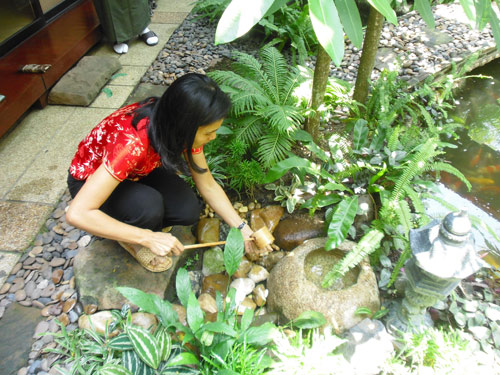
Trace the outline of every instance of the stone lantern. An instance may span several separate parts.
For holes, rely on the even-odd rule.
[[[474,247],[474,240],[471,230],[471,223],[465,211],[448,213],[440,224],[438,219],[419,229],[410,230],[410,245],[413,256],[405,265],[405,271],[408,281],[405,292],[405,296],[401,303],[396,303],[387,320],[387,329],[394,333],[399,330],[404,332],[409,329],[417,331],[423,328],[434,325],[426,309],[449,295],[461,280],[476,272],[483,267],[490,267],[478,256]]]

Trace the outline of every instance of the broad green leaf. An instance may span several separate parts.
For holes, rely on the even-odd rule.
[[[271,15],[281,8],[287,4],[288,0],[272,0],[274,1],[272,5],[268,10],[263,17],[264,18]]]
[[[265,345],[272,340],[274,333],[275,335],[276,326],[269,322],[267,322],[259,326],[254,327],[250,327],[243,335],[238,338],[238,342],[245,342],[248,344],[253,344],[262,346]]]
[[[133,375],[129,370],[122,366],[114,364],[105,364],[99,371],[99,375]]]
[[[496,42],[497,49],[500,53],[500,20],[494,9],[490,5],[490,14],[489,23],[490,23],[493,35]]]
[[[247,33],[253,26],[259,22],[273,4],[275,0],[254,0],[250,2],[246,0],[232,0],[222,15],[218,23],[215,36],[215,44],[228,43]]]
[[[224,251],[224,264],[227,272],[230,277],[235,273],[239,266],[242,258],[244,254],[244,240],[240,230],[236,228],[231,228],[227,237],[225,246]]]
[[[435,28],[435,22],[434,17],[432,11],[431,4],[429,0],[415,0],[414,5],[415,9],[418,11],[422,18],[429,27],[434,28]]]
[[[459,0],[462,7],[468,19],[474,23],[476,22],[476,16],[474,4],[474,0]]]
[[[209,331],[211,332],[222,333],[232,337],[236,337],[237,333],[234,329],[227,324],[223,322],[210,322],[205,324],[204,324],[202,328],[203,331]]]
[[[177,312],[173,308],[170,302],[166,300],[161,300],[158,296],[158,298],[154,300],[156,309],[160,312],[157,315],[160,321],[164,326],[168,328],[176,324],[179,320]]]
[[[357,195],[352,197],[348,197],[341,201],[338,206],[333,215],[328,227],[328,235],[329,239],[325,248],[327,250],[331,250],[337,248],[345,239],[350,227],[353,223],[358,209],[358,199]]]
[[[485,27],[489,20],[490,14],[491,4],[491,0],[477,0],[474,2],[476,13],[476,27],[480,30],[481,30]]]
[[[177,295],[180,301],[183,306],[187,306],[189,296],[192,291],[191,284],[189,277],[188,272],[185,268],[179,268],[176,277],[176,287]]]
[[[125,297],[132,303],[136,305],[140,308],[145,311],[157,315],[161,314],[155,302],[158,299],[162,300],[157,296],[152,294],[148,294],[140,290],[134,288],[126,287],[117,287],[116,289]]]
[[[168,362],[169,366],[187,365],[198,364],[199,362],[198,358],[193,354],[188,352],[182,352],[170,361]]]
[[[348,37],[356,48],[362,49],[363,37],[363,31],[361,19],[355,0],[335,0],[340,19],[341,19],[343,27]]]
[[[293,326],[303,329],[312,329],[317,328],[322,326],[326,323],[326,319],[322,313],[315,311],[305,311],[299,315],[299,317],[293,320]]]
[[[157,369],[161,361],[158,343],[154,336],[145,329],[140,327],[132,326],[127,326],[127,333],[132,343],[134,350],[144,363],[155,369]]]
[[[353,149],[358,151],[366,145],[368,140],[368,134],[369,130],[367,126],[367,121],[363,119],[358,119],[360,120],[357,120],[354,126],[353,143]]]
[[[314,31],[321,45],[331,58],[334,63],[338,66],[340,65],[344,55],[344,34],[335,4],[332,0],[309,0],[309,12]]]
[[[244,331],[248,329],[253,320],[254,314],[253,310],[251,309],[245,309],[243,315],[241,319],[241,330]]]
[[[270,183],[276,181],[289,171],[290,169],[295,168],[304,168],[311,167],[311,164],[309,160],[296,156],[294,156],[279,162],[270,169],[264,179],[263,183]]]
[[[196,334],[196,333],[204,322],[204,317],[203,312],[200,307],[199,303],[194,294],[195,293],[191,293],[188,298],[187,311],[187,321],[192,331]]]
[[[392,9],[390,1],[386,0],[367,0],[369,4],[373,7],[380,13],[390,22],[397,26],[398,24],[397,17],[395,11]]]
[[[133,346],[127,334],[123,333],[109,340],[108,345],[107,345],[110,349],[122,351],[132,350]]]

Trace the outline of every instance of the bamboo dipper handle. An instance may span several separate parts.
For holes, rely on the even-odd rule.
[[[211,247],[219,245],[222,245],[226,243],[226,241],[217,241],[215,242],[201,243],[189,245],[185,245],[184,248],[185,249],[189,249],[207,247]],[[245,239],[245,241],[251,241],[254,239]]]
[[[250,241],[254,240],[258,248],[261,249],[265,248],[268,245],[273,244],[274,238],[271,233],[267,227],[263,227],[253,233],[252,238],[246,239],[244,241]],[[204,243],[189,245],[184,246],[185,249],[199,248],[204,247],[208,247],[225,244],[227,241],[215,241],[217,242]]]

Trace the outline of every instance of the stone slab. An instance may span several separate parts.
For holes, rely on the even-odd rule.
[[[31,163],[6,196],[10,200],[25,201],[43,203],[53,206],[55,206],[66,188],[67,172],[72,159],[77,149],[78,144],[90,130],[105,117],[112,112],[108,109],[95,109],[84,107],[77,107],[68,120],[65,126],[53,135],[51,142],[46,145],[42,148],[37,156]]]
[[[23,307],[17,303],[13,303],[7,307],[6,311],[0,322],[0,334],[2,345],[0,345],[0,374],[5,375],[17,375],[19,369],[28,365],[28,356],[31,351],[32,345],[35,340],[33,334],[38,323],[44,319],[41,315],[39,309],[31,307]]]
[[[16,202],[0,201],[0,250],[15,251],[22,251],[27,248],[35,236],[39,231],[45,220],[52,210],[51,206],[42,204],[22,202]]]
[[[96,97],[100,93],[101,89],[115,72],[120,69],[121,65],[118,58],[106,56],[86,56],[81,59],[77,65],[65,74],[53,88],[50,93],[48,99],[50,104],[58,104],[84,106],[88,106]]]
[[[170,283],[174,281],[177,269],[196,249],[189,249],[180,256],[172,257],[173,263],[172,268],[164,272],[153,273],[145,269],[127,252],[115,241],[106,240],[98,240],[79,252],[74,259],[74,272],[76,279],[76,285],[83,305],[96,304],[99,310],[120,309],[124,303],[129,302],[118,291],[115,287],[129,287],[138,289],[144,292],[157,295],[163,299]],[[186,227],[173,227],[172,232],[183,244],[190,244],[195,242],[194,237]]]
[[[74,107],[52,106],[48,106],[42,110],[34,109],[29,111],[24,118],[13,130],[0,139],[0,198],[5,199],[5,195],[9,192],[33,161],[36,160],[44,148],[53,140],[54,136],[68,121],[75,109]]]

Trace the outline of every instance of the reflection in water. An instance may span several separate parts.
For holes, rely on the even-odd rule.
[[[306,278],[317,286],[320,287],[325,276],[332,270],[333,266],[341,260],[345,256],[345,252],[338,250],[325,251],[324,249],[318,249],[311,252],[306,256],[304,268]],[[356,284],[360,271],[358,266],[353,269],[349,270],[343,278],[336,280],[332,286],[327,290],[340,290]]]
[[[464,119],[466,128],[455,143],[458,147],[448,151],[447,156],[453,166],[457,167],[467,178],[473,187],[469,193],[463,183],[453,176],[442,174],[442,182],[453,190],[470,200],[500,221],[500,61],[496,60],[471,72],[470,75],[483,75],[492,77],[487,79],[475,78],[469,79],[458,95],[457,107],[453,115]]]

